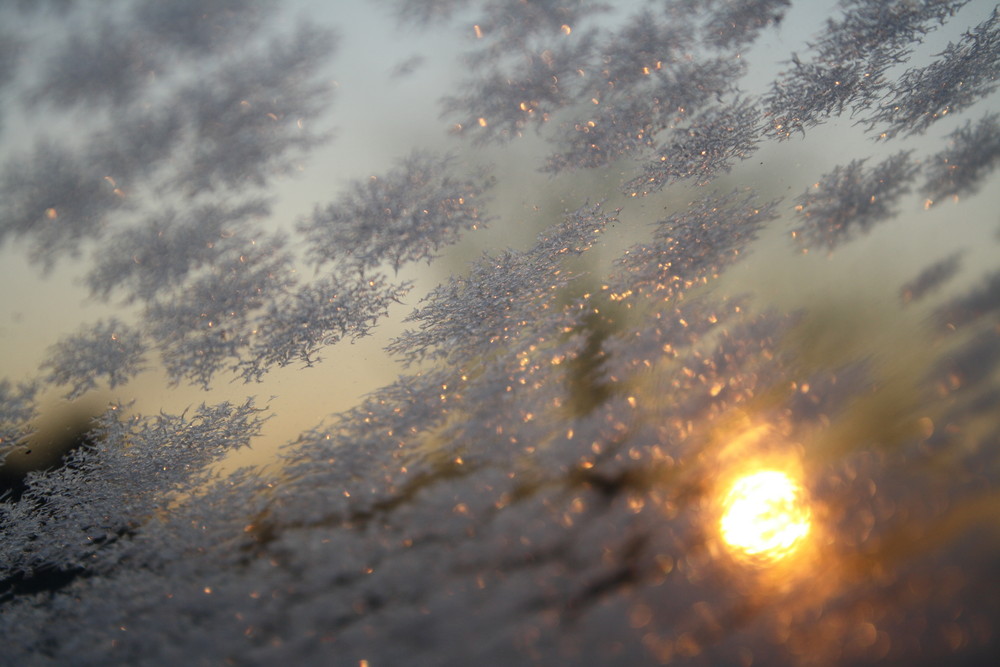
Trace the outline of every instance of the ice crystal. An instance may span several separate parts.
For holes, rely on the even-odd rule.
[[[976,193],[987,176],[995,170],[1000,162],[1000,114],[988,114],[973,125],[969,120],[963,126],[948,135],[949,147],[931,158],[930,164],[925,167],[927,180],[922,190],[931,204],[947,199]]]
[[[776,217],[776,202],[757,204],[754,193],[744,194],[734,192],[723,196],[707,197],[692,203],[688,208],[657,223],[653,242],[632,247],[620,259],[619,264],[626,272],[624,289],[640,289],[657,292],[665,292],[665,296],[681,293],[692,286],[716,277],[729,264],[736,260],[765,224]]]
[[[222,51],[241,40],[252,36],[262,22],[275,13],[276,0],[217,0],[208,5],[197,0],[181,0],[166,4],[151,0],[137,4],[134,10],[135,22],[148,38],[181,56],[198,57]]]
[[[40,577],[58,570],[76,575],[110,569],[126,558],[153,546],[140,557],[149,564],[168,554],[156,555],[154,544],[129,539],[146,523],[156,532],[157,513],[162,512],[181,494],[193,493],[209,478],[206,466],[234,448],[243,447],[260,428],[262,417],[251,401],[240,405],[201,406],[191,415],[162,415],[147,418],[123,417],[121,408],[112,408],[96,422],[93,433],[95,445],[72,451],[58,469],[29,474],[26,491],[18,501],[0,502],[0,519],[5,531],[0,581],[9,584],[16,578]]]
[[[110,237],[96,253],[95,263],[87,279],[91,291],[105,299],[113,292],[124,292],[126,301],[149,302],[160,292],[182,284],[189,273],[210,264],[226,252],[238,251],[240,245],[246,242],[247,229],[252,229],[252,221],[266,216],[270,209],[263,200],[254,200],[237,206],[209,204],[181,213],[173,209],[150,215],[137,226],[124,229]]]
[[[24,383],[14,386],[9,380],[0,380],[0,462],[31,433],[30,424],[37,415],[36,396],[40,386],[36,383]]]
[[[267,306],[281,297],[294,282],[290,265],[291,257],[284,249],[284,239],[278,235],[253,240],[216,257],[212,263],[180,286],[159,295],[148,303],[144,313],[144,320],[152,338],[156,341],[166,370],[174,383],[184,379],[207,388],[213,376],[225,367],[235,370],[257,332]]]
[[[827,20],[826,31],[811,45],[814,56],[804,61],[794,54],[791,61],[794,66],[775,81],[765,101],[770,119],[770,133],[777,138],[785,138],[847,111],[857,114],[879,103],[890,91],[884,74],[892,66],[905,61],[922,37],[961,8],[969,0],[935,0],[915,3],[904,0],[885,2],[874,0],[850,0],[842,4],[841,18]]]
[[[338,200],[316,211],[298,227],[310,244],[310,257],[319,265],[332,262],[339,272],[365,275],[388,263],[397,273],[404,264],[433,258],[440,249],[455,242],[463,231],[476,229],[488,222],[481,212],[491,180],[484,171],[471,170],[466,177],[456,177],[453,158],[417,152],[400,161],[400,165],[383,176],[372,176],[367,181],[357,182]]]
[[[844,295],[844,271],[816,290],[813,255],[777,260],[767,275],[800,291],[791,307],[752,274],[776,257],[786,222],[803,244],[832,250],[907,209],[916,230],[943,198],[990,197],[997,159],[997,113],[958,125],[936,156],[914,138],[941,117],[979,106],[996,85],[996,12],[925,65],[910,60],[929,31],[982,10],[966,0],[845,0],[785,71],[751,89],[742,75],[767,75],[765,31],[800,19],[788,0],[681,0],[607,4],[586,0],[385,0],[403,21],[464,33],[468,49],[441,105],[459,135],[487,144],[498,169],[477,169],[465,148],[435,152],[391,145],[395,164],[306,201],[283,199],[284,176],[329,165],[305,160],[331,136],[334,36],[319,9],[297,30],[285,2],[121,0],[112,9],[64,0],[12,1],[0,10],[24,57],[0,45],[0,93],[24,98],[11,109],[56,119],[17,138],[0,171],[0,241],[48,269],[69,254],[93,259],[78,275],[94,298],[125,308],[55,340],[34,381],[0,381],[0,463],[34,446],[42,396],[60,387],[74,397],[102,384],[126,394],[143,366],[159,361],[169,380],[212,389],[220,378],[262,382],[273,367],[320,364],[327,348],[370,334],[400,302],[414,309],[385,350],[408,368],[397,380],[292,436],[278,471],[216,472],[229,453],[258,439],[272,410],[245,400],[147,415],[128,405],[111,405],[49,470],[35,470],[0,497],[0,629],[5,661],[20,664],[601,664],[653,665],[693,659],[715,664],[988,662],[996,648],[996,468],[1000,279],[994,270],[955,297],[941,287],[976,261],[957,219],[953,249],[887,283],[905,304],[903,326],[864,311],[887,293],[879,284]],[[793,562],[762,569],[729,553],[715,530],[723,486],[746,467],[794,467],[814,502],[817,536]],[[412,264],[432,261],[486,222],[502,235],[537,214],[541,231],[525,248],[492,249],[422,296]],[[523,221],[487,199],[514,170],[547,170]],[[835,117],[846,141],[832,153],[790,158],[781,140]],[[888,158],[838,156],[861,146],[865,128],[906,144]],[[789,207],[774,198],[836,162]],[[398,75],[419,61],[445,75],[422,45]],[[887,238],[877,257],[911,261]],[[924,206],[909,189],[922,173]],[[745,159],[767,151],[766,171]],[[931,327],[908,326],[929,312]]]
[[[941,306],[937,309],[935,319],[939,325],[949,329],[967,327],[1000,310],[1000,273],[993,273],[986,278],[981,285],[949,303]]]
[[[583,114],[571,125],[566,125],[557,135],[558,144],[563,149],[549,158],[548,170],[557,171],[571,165],[590,168],[608,165],[620,159],[652,148],[659,133],[684,116],[702,107],[728,90],[728,81],[739,76],[740,68],[735,62],[719,58],[708,62],[680,63],[654,72],[645,80],[632,86],[627,93],[609,95],[591,112]]]
[[[805,246],[816,244],[831,250],[845,242],[858,232],[867,232],[877,223],[890,219],[895,213],[894,207],[899,198],[910,190],[912,180],[920,168],[910,159],[909,152],[900,152],[869,169],[864,166],[865,160],[854,160],[846,166],[839,166],[796,199],[796,210],[804,223],[794,231],[795,235]]]
[[[924,132],[932,124],[947,114],[962,111],[998,88],[1000,76],[1000,9],[994,8],[989,18],[965,34],[959,42],[949,44],[937,60],[928,66],[907,70],[890,87],[891,96],[865,122],[873,128],[883,127],[880,137],[891,138],[901,133],[908,136]]]
[[[260,380],[272,365],[282,367],[295,362],[309,367],[318,361],[317,354],[323,347],[334,344],[345,338],[356,338],[366,335],[387,312],[392,303],[398,303],[409,290],[409,284],[389,284],[383,275],[376,278],[330,278],[302,286],[281,299],[272,301],[256,322],[248,351],[242,355],[238,367],[242,378]]]
[[[46,379],[50,383],[72,386],[66,398],[76,398],[97,386],[97,380],[106,376],[109,389],[124,384],[145,368],[146,349],[140,332],[126,325],[115,317],[86,328],[62,341],[50,351],[50,356],[42,367],[50,369]]]
[[[46,142],[38,145],[33,154],[7,163],[0,177],[0,242],[12,236],[30,238],[30,255],[48,268],[52,268],[56,256],[62,252],[78,255],[81,240],[100,234],[105,218],[127,205],[126,200],[114,191],[115,187],[105,180],[99,170],[92,168],[85,159],[64,148]]]
[[[418,328],[407,332],[387,347],[389,351],[402,354],[410,361],[428,358],[450,358],[457,361],[488,353],[491,348],[507,345],[531,326],[533,312],[545,311],[555,305],[559,290],[571,277],[560,267],[563,256],[583,253],[591,247],[596,237],[615,218],[606,214],[598,206],[584,208],[570,214],[555,228],[540,235],[537,244],[526,252],[507,250],[495,255],[486,255],[474,263],[468,273],[434,289],[422,305],[408,317],[407,321],[420,323]]]
[[[90,106],[107,105],[120,106],[137,96],[143,87],[151,78],[152,73],[161,66],[157,52],[149,48],[139,34],[131,34],[121,26],[109,21],[93,33],[77,33],[71,36],[61,52],[52,57],[47,65],[48,74],[33,95],[34,100],[69,107],[79,104]]]
[[[483,14],[478,24],[487,44],[482,53],[487,56],[497,53],[508,56],[521,50],[534,35],[551,36],[570,32],[587,17],[607,11],[610,7],[605,3],[588,0],[538,0],[511,5],[501,0],[489,0],[483,4]]]
[[[712,11],[704,29],[706,34],[706,42],[716,47],[725,48],[741,47],[753,41],[761,30],[770,25],[779,24],[788,8],[791,4],[791,0],[727,0],[713,4],[720,5]]]
[[[954,276],[961,267],[961,254],[956,253],[944,259],[929,266],[923,270],[911,281],[906,283],[900,290],[900,297],[905,304],[922,299],[928,294],[942,285]]]
[[[442,104],[447,115],[459,117],[454,127],[460,133],[476,133],[479,142],[504,142],[520,136],[527,127],[543,125],[556,112],[570,104],[579,92],[573,81],[586,68],[593,48],[591,39],[586,36],[525,55],[525,62],[514,68],[496,65],[480,73],[464,88],[469,93],[443,98]]]
[[[643,195],[660,190],[671,183],[691,179],[697,185],[706,185],[721,173],[729,172],[736,160],[747,159],[756,149],[759,142],[759,110],[745,101],[738,101],[730,106],[709,108],[695,117],[687,127],[673,129],[666,133],[666,140],[657,147],[658,158],[646,164],[643,175],[627,183],[624,188],[626,192]]]
[[[220,71],[179,92],[180,104],[189,111],[192,134],[189,166],[178,178],[177,185],[190,194],[221,187],[241,189],[251,185],[262,186],[277,173],[286,173],[291,169],[293,158],[304,153],[323,140],[325,135],[309,129],[308,122],[314,119],[328,102],[331,85],[316,76],[319,65],[335,49],[336,41],[330,31],[302,25],[291,36],[276,38],[263,53],[250,58],[240,58],[221,66]]]

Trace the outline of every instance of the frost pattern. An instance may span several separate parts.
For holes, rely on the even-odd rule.
[[[87,278],[88,286],[95,295],[106,298],[115,292],[123,292],[126,303],[152,301],[159,292],[180,285],[191,272],[210,264],[225,252],[238,252],[240,243],[244,242],[244,229],[252,226],[252,220],[265,218],[271,210],[262,199],[235,206],[210,204],[184,212],[171,209],[151,215],[136,226],[125,229],[114,235],[97,251],[94,265]]]
[[[791,0],[726,0],[706,4],[715,5],[704,28],[706,43],[719,48],[738,48],[753,42],[761,31],[768,26],[780,23],[791,4]]]
[[[988,114],[973,125],[969,120],[963,126],[948,135],[949,147],[933,157],[925,169],[927,180],[922,191],[932,204],[948,198],[974,194],[979,190],[981,182],[995,170],[1000,162],[1000,114]]]
[[[598,236],[615,218],[602,212],[600,206],[582,208],[566,216],[563,222],[540,235],[535,246],[526,252],[507,250],[495,255],[486,255],[473,264],[468,274],[436,288],[405,321],[419,323],[419,327],[408,331],[387,347],[389,352],[400,354],[409,362],[430,358],[447,358],[457,363],[489,352],[492,348],[506,348],[534,324],[532,313],[545,311],[555,306],[561,288],[566,286],[570,277],[561,265],[563,257],[582,254],[592,246]]]
[[[184,379],[207,388],[213,376],[223,368],[236,369],[258,328],[265,308],[284,294],[294,283],[290,265],[291,257],[284,249],[284,239],[278,235],[253,240],[216,257],[212,263],[181,286],[156,298],[145,308],[144,319],[161,352],[165,368],[174,383]]]
[[[5,527],[0,574],[0,586],[61,571],[78,577],[109,570],[128,558],[137,558],[151,567],[192,546],[188,540],[167,551],[156,553],[164,545],[133,538],[146,526],[152,538],[159,530],[160,516],[177,498],[196,492],[211,477],[206,465],[220,459],[228,451],[243,446],[259,431],[263,418],[251,402],[240,405],[201,406],[191,415],[167,415],[145,418],[121,416],[122,408],[113,408],[96,422],[93,433],[94,446],[72,451],[58,469],[28,475],[27,489],[18,502],[0,502],[0,521]]]
[[[56,384],[72,386],[66,397],[72,400],[97,387],[97,380],[105,375],[108,387],[112,389],[127,382],[145,368],[146,350],[140,332],[114,317],[104,322],[97,323],[62,341],[51,352],[43,367],[50,369],[45,381]]]
[[[16,386],[4,378],[0,383],[0,462],[31,433],[30,423],[37,415],[36,396],[40,387],[38,383],[22,383]]]
[[[397,273],[404,264],[423,260],[430,261],[442,247],[454,243],[464,230],[475,230],[487,222],[480,212],[491,181],[485,173],[472,173],[469,178],[455,178],[452,158],[417,152],[400,161],[399,165],[384,176],[373,176],[366,182],[354,182],[349,192],[328,206],[317,209],[309,219],[300,225],[300,230],[310,244],[310,256],[319,266],[331,261],[340,272],[367,275],[387,262]]]
[[[272,301],[257,322],[247,351],[242,354],[235,368],[244,380],[261,380],[266,372],[273,366],[283,367],[293,363],[311,366],[319,361],[319,351],[344,339],[352,339],[364,336],[384,317],[392,304],[397,303],[409,292],[409,283],[391,284],[382,276],[376,278],[343,280],[332,278],[303,285],[280,300]]]
[[[884,126],[881,137],[890,138],[902,133],[908,136],[925,132],[930,125],[948,114],[961,111],[998,89],[1000,76],[1000,9],[994,8],[988,19],[963,35],[959,43],[950,43],[937,61],[925,67],[908,70],[890,86],[891,96],[866,122],[871,126]]]
[[[776,80],[765,100],[770,120],[770,133],[781,140],[848,111],[853,115],[872,108],[889,93],[889,84],[884,75],[890,67],[906,61],[914,46],[937,25],[942,24],[969,0],[932,0],[924,2],[865,0],[849,0],[841,3],[842,13],[839,19],[828,19],[825,31],[811,46],[814,56],[806,61],[793,54],[791,62],[794,67]]]
[[[540,167],[552,174],[614,165],[585,182],[600,196],[619,187],[646,208],[667,201],[667,213],[605,268],[627,215],[598,203],[571,208],[527,249],[491,251],[425,296],[387,350],[416,369],[296,438],[278,476],[244,470],[221,479],[212,466],[259,436],[269,411],[248,400],[147,417],[113,405],[58,466],[29,474],[19,492],[0,497],[0,632],[7,661],[20,664],[330,664],[664,664],[691,659],[713,664],[972,663],[995,651],[996,469],[1000,279],[995,272],[955,299],[935,293],[962,267],[959,253],[929,265],[901,288],[900,298],[933,313],[927,366],[900,370],[851,347],[859,323],[811,303],[799,313],[766,310],[758,294],[726,295],[720,278],[783,220],[779,203],[719,180],[768,139],[780,140],[835,116],[851,116],[901,142],[978,102],[995,87],[995,13],[928,66],[907,69],[914,46],[967,2],[845,0],[810,49],[759,95],[741,89],[742,52],[786,15],[787,0],[657,0],[624,17],[590,1],[397,0],[390,3],[403,20],[473,25],[465,79],[442,104],[471,140],[503,145],[534,128],[550,144]],[[325,347],[368,334],[413,287],[393,272],[432,258],[487,221],[493,177],[441,154],[417,151],[293,221],[272,220],[271,185],[325,139],[332,33],[314,26],[268,39],[283,2],[140,2],[87,12],[80,3],[52,0],[0,7],[5,20],[72,10],[103,27],[73,31],[35,73],[18,71],[8,84],[38,96],[24,107],[91,115],[90,124],[64,144],[44,137],[5,161],[0,178],[0,241],[21,244],[44,269],[65,255],[94,251],[86,283],[97,299],[121,299],[136,321],[104,320],[55,345],[38,382],[0,382],[0,460],[28,440],[42,391],[59,382],[78,395],[101,380],[118,386],[157,353],[172,379],[209,387],[224,372],[254,382],[276,366],[317,364]],[[870,167],[862,157],[832,170],[797,199],[796,236],[831,250],[916,202],[906,196],[923,163],[928,199],[989,193],[998,120],[989,114],[952,132],[948,149],[928,159],[906,149]],[[804,571],[749,572],[727,557],[712,530],[721,469],[788,453],[805,458],[809,490],[822,510],[823,544]],[[900,347],[924,339],[909,330]]]
[[[214,75],[180,91],[181,105],[191,111],[190,123],[191,135],[187,149],[188,165],[176,178],[174,185],[189,195],[220,188],[245,189],[250,186],[264,187],[275,175],[288,173],[296,160],[326,138],[325,134],[310,129],[311,123],[325,107],[331,93],[331,84],[318,77],[318,66],[336,48],[336,40],[329,31],[301,25],[292,36],[274,39],[262,54],[225,63]]]
[[[925,269],[911,281],[905,284],[900,291],[901,300],[905,303],[921,300],[928,294],[941,286],[955,275],[961,267],[961,254],[957,253],[929,266]]]
[[[104,178],[100,166],[96,168],[83,158],[64,148],[45,142],[37,146],[33,153],[6,164],[0,176],[0,212],[0,242],[10,237],[28,237],[31,241],[29,255],[49,269],[54,265],[54,257],[64,252],[77,257],[81,241],[100,234],[105,218],[128,204]]]
[[[686,210],[668,217],[657,224],[653,242],[632,247],[619,259],[619,265],[627,272],[623,288],[663,293],[664,299],[679,295],[693,286],[715,278],[730,264],[739,259],[744,250],[766,223],[776,217],[776,202],[757,204],[755,194],[734,192],[724,196],[708,197],[692,203]]]
[[[672,183],[690,179],[697,185],[706,185],[720,174],[729,172],[737,159],[745,159],[754,153],[758,145],[760,132],[757,122],[760,116],[760,110],[744,101],[738,101],[732,105],[708,109],[694,118],[689,126],[670,130],[667,140],[658,147],[659,157],[654,161],[646,164],[643,175],[626,184],[625,191],[634,194],[647,194],[658,191]]]
[[[796,210],[804,223],[794,231],[795,235],[804,245],[819,245],[831,250],[843,243],[856,233],[868,232],[876,223],[889,219],[895,215],[893,207],[899,198],[910,190],[910,183],[920,168],[912,162],[908,152],[899,152],[870,169],[864,167],[865,160],[854,160],[846,166],[836,168],[796,199]]]

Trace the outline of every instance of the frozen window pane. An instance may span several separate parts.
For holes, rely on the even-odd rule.
[[[969,0],[630,0],[381,0],[372,3],[16,0],[0,4],[0,226],[5,290],[0,301],[0,633],[6,662],[21,664],[615,664],[972,664],[998,653],[997,510],[1000,371],[995,3]],[[54,429],[68,439],[62,453],[15,476],[13,464],[40,460]],[[82,428],[51,415],[67,394],[86,407]]]

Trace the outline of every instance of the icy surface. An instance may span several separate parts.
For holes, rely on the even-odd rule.
[[[838,5],[768,0],[585,1],[385,0],[332,15],[296,2],[0,2],[0,130],[11,147],[0,166],[0,241],[42,277],[71,266],[93,302],[116,312],[52,338],[34,379],[0,379],[0,461],[28,455],[45,391],[77,397],[105,388],[124,395],[141,380],[207,389],[202,405],[144,414],[113,401],[55,467],[34,471],[0,494],[0,629],[4,662],[23,664],[509,665],[514,664],[993,664],[1000,645],[998,442],[1000,435],[1000,274],[996,273],[998,10],[990,1],[845,0]],[[386,32],[427,30],[420,54],[389,53],[385,77],[404,83],[442,60],[435,35],[465,35],[458,65],[422,79],[421,95],[440,98],[442,151],[418,137],[380,126],[394,157],[371,172],[342,176],[360,156],[341,156],[322,194],[288,219],[288,186],[313,157],[351,135],[336,124],[348,101],[333,76],[352,64],[340,45],[356,11],[376,12]],[[218,464],[260,439],[275,411],[266,399],[275,370],[295,365],[304,384],[327,350],[378,332],[402,303],[402,328],[384,344],[403,374],[343,412],[324,408],[284,449],[279,466],[220,474]],[[717,529],[726,485],[745,470],[785,465],[806,488],[814,527],[796,555],[767,566],[733,555]],[[503,204],[526,170],[561,202],[530,235]],[[486,226],[504,240],[463,266],[426,274]],[[829,283],[794,276],[779,288],[742,270],[757,261],[779,271],[789,256],[799,272],[829,270]],[[775,156],[817,135],[826,136],[828,156]],[[924,234],[932,250],[892,272]],[[234,379],[241,401],[213,396]],[[803,34],[804,14],[830,14]]]

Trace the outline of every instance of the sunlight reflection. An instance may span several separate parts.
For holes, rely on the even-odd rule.
[[[810,530],[811,514],[800,485],[785,473],[777,470],[760,470],[738,478],[731,487],[725,499],[720,528],[724,542],[736,554],[760,562],[773,562],[784,558],[796,550]]]

